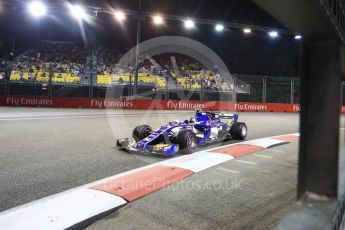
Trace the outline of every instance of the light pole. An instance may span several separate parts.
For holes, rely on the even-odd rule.
[[[138,0],[138,6],[137,23],[137,29],[136,46],[135,67],[134,84],[134,95],[136,98],[137,92],[138,83],[139,67],[139,47],[141,31],[141,16],[142,0]]]

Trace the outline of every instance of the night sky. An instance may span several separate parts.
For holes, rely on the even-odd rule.
[[[40,40],[56,40],[71,41],[84,45],[89,48],[95,48],[100,46],[116,48],[124,52],[134,46],[136,41],[136,20],[129,17],[121,27],[113,18],[112,15],[99,13],[97,17],[93,14],[93,24],[83,23],[86,34],[86,43],[82,41],[78,23],[72,18],[67,9],[63,6],[66,1],[44,0],[49,6],[49,15],[39,19],[35,19],[30,16],[26,9],[27,0],[0,0],[0,57],[12,50],[12,41],[15,41],[15,50],[24,50]],[[286,75],[287,67],[278,68],[271,64],[278,58],[296,60],[298,44],[291,37],[283,36],[275,40],[269,39],[265,33],[253,31],[253,35],[247,36],[237,29],[231,29],[220,34],[215,33],[214,28],[209,25],[196,25],[197,29],[190,31],[184,30],[182,22],[170,21],[162,28],[156,29],[148,19],[142,23],[141,34],[141,41],[157,36],[168,35],[185,36],[200,41],[214,50],[234,72],[256,74]],[[168,14],[224,21],[234,22],[279,28],[285,27],[264,12],[249,0],[142,0],[142,10],[164,14]],[[107,1],[87,0],[83,1],[68,1],[84,5],[133,10],[138,9],[138,0]]]

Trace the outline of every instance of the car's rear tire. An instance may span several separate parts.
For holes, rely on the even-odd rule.
[[[180,153],[187,154],[191,154],[196,147],[196,137],[192,130],[187,129],[183,129],[185,130],[181,130],[177,135],[175,140],[178,145],[179,143],[179,147]]]
[[[145,138],[151,134],[152,132],[152,128],[148,125],[140,125],[136,127],[133,131],[132,136],[135,140],[135,141],[139,141]]]
[[[242,140],[244,140],[246,138],[247,134],[247,127],[245,123],[241,122],[234,122],[231,127],[230,130],[230,134],[233,139]]]

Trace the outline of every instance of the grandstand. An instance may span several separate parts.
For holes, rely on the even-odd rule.
[[[234,87],[219,76],[208,70],[200,63],[194,59],[185,55],[173,53],[174,54],[161,54],[150,57],[142,58],[142,61],[139,65],[139,69],[138,80],[139,84],[153,84],[155,88],[166,88],[164,87],[174,88],[199,90],[202,88],[206,90],[217,91],[230,91]],[[105,51],[102,48],[101,55],[97,55],[97,84],[104,85],[108,85],[114,83],[129,83],[133,82],[133,68],[122,66],[118,66],[117,63],[120,58],[120,55],[113,52]]]
[[[127,92],[117,96],[118,97],[132,95],[132,87],[135,82],[135,75],[136,70],[133,64],[127,65],[120,65],[119,62],[123,54],[117,49],[100,48],[94,49],[87,49],[77,46],[70,42],[42,41],[32,48],[25,51],[6,64],[11,69],[8,78],[10,83],[14,84],[12,88],[18,87],[13,94],[22,95],[31,84],[36,90],[34,95],[46,95],[47,85],[51,85],[51,91],[47,95],[62,96],[70,96],[81,97],[93,95],[101,97],[105,96],[105,91],[110,87],[116,87]],[[222,92],[231,94],[235,89],[237,93],[244,94],[249,94],[249,87],[245,82],[241,82],[241,87],[234,83],[222,78],[222,76],[207,69],[199,62],[193,58],[188,56],[176,53],[164,53],[152,56],[139,57],[138,74],[138,88],[141,93],[153,91],[189,91],[196,92],[200,95],[194,98],[201,98],[202,92]],[[37,91],[41,84],[44,91],[40,92]]]
[[[42,41],[40,44],[18,56],[16,60],[11,65],[11,70],[12,68],[10,79],[11,81],[32,82],[47,82],[51,81],[53,83],[79,83],[84,74],[84,70],[86,61],[87,53],[84,49],[76,46],[72,43],[66,42]]]

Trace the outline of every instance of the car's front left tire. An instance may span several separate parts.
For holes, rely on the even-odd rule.
[[[179,144],[180,153],[187,154],[191,154],[196,147],[197,143],[196,142],[196,137],[192,130],[186,129],[180,131],[179,132],[176,137],[176,143]]]

